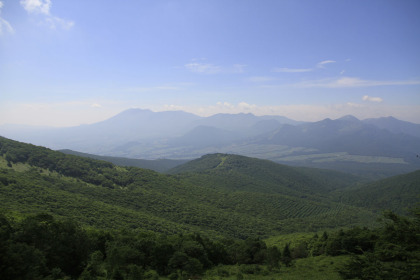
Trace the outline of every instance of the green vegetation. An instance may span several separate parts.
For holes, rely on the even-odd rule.
[[[3,279],[54,279],[66,277],[82,279],[154,279],[163,274],[171,279],[185,279],[189,277],[203,274],[205,270],[220,265],[230,265],[237,264],[249,266],[248,270],[253,269],[254,265],[266,265],[279,268],[281,255],[276,247],[267,247],[263,241],[249,238],[245,240],[222,239],[214,241],[196,234],[188,235],[163,235],[155,233],[140,233],[133,231],[110,231],[86,230],[82,228],[75,222],[68,220],[60,221],[47,214],[40,214],[35,216],[30,216],[17,223],[7,219],[4,215],[0,216],[0,247],[2,251],[0,266],[0,274]]]
[[[340,279],[340,275],[343,279],[420,279],[420,209],[414,219],[401,217],[389,212],[384,215],[385,219],[381,227],[373,229],[355,227],[351,229],[325,233],[321,236],[315,235],[309,239],[302,241],[293,248],[288,243],[281,249],[275,246],[268,246],[264,241],[254,238],[244,240],[222,239],[212,240],[198,234],[178,235],[164,235],[156,233],[142,233],[128,230],[118,231],[107,231],[83,228],[76,222],[69,220],[58,220],[47,214],[40,214],[28,217],[19,222],[15,222],[4,215],[0,215],[0,273],[3,279],[158,279],[163,276],[167,279],[189,279],[203,276],[203,279],[271,279],[275,276],[284,279]]]
[[[333,239],[329,246],[332,254],[342,253],[343,247],[352,246],[353,252],[347,249],[347,251],[353,253],[351,260],[339,271],[344,279],[352,279],[356,278],[363,279],[420,279],[420,209],[416,209],[414,220],[398,216],[391,212],[385,213],[384,226],[375,231],[358,231],[354,234],[339,233],[337,237]],[[358,238],[358,242],[353,239],[355,234]],[[343,244],[340,246],[334,247],[338,244]]]
[[[208,155],[171,170],[171,176],[140,168],[115,166],[111,163],[52,151],[48,149],[0,138],[0,274],[3,279],[186,279],[193,277],[208,279],[339,279],[376,279],[371,275],[380,275],[380,279],[419,279],[420,211],[416,210],[414,218],[403,217],[387,211],[380,225],[376,222],[379,212],[389,208],[400,214],[407,214],[407,208],[413,208],[418,201],[420,171],[367,184],[355,176],[323,170],[287,167],[269,161],[224,154]]]
[[[211,154],[189,162],[183,165],[178,166],[169,171],[170,174],[187,174],[191,177],[204,178],[203,181],[212,180],[217,187],[221,185],[226,188],[232,188],[232,185],[237,187],[238,190],[269,193],[284,193],[297,195],[308,194],[324,194],[333,190],[346,187],[361,180],[359,177],[343,173],[324,170],[305,168],[296,168],[278,164],[271,161],[252,158],[237,155],[219,154]],[[228,178],[230,182],[223,182]]]
[[[288,280],[326,280],[338,280],[343,279],[337,271],[349,260],[349,256],[335,256],[335,257],[324,255],[298,259],[293,260],[293,264],[290,268],[280,263],[280,269],[269,269],[268,266],[261,265],[253,266],[245,265],[219,266],[211,269],[206,272],[202,279],[209,279],[207,280],[218,279],[234,280],[241,279],[254,280],[258,279],[267,280],[277,279]]]
[[[193,231],[212,236],[225,236],[244,239],[253,236],[267,237],[281,233],[300,231],[310,231],[341,226],[368,224],[375,220],[375,215],[364,209],[333,202],[328,197],[329,191],[347,186],[344,182],[337,179],[327,184],[327,175],[311,171],[313,175],[295,168],[291,168],[266,161],[231,155],[211,155],[187,164],[185,168],[195,163],[198,167],[202,166],[203,172],[190,172],[169,176],[148,170],[131,167],[118,167],[108,162],[79,157],[55,152],[45,148],[20,143],[2,138],[0,151],[3,161],[2,177],[12,182],[0,189],[2,208],[15,212],[28,213],[37,213],[44,212],[63,217],[76,217],[82,224],[102,228],[116,228],[127,227],[140,230],[170,233],[180,233],[186,231]]]
[[[341,192],[337,192],[337,194],[343,202],[353,205],[368,208],[378,212],[388,209],[401,214],[407,214],[410,208],[419,203],[420,193],[420,170],[403,175],[400,175],[393,177],[348,189]]]
[[[420,166],[413,166],[409,164],[379,163],[367,163],[346,161],[342,161],[328,162],[329,161],[319,162],[304,161],[298,162],[289,162],[283,161],[279,159],[277,162],[284,164],[292,165],[297,166],[304,166],[320,168],[339,171],[349,173],[365,178],[365,180],[373,181],[411,172],[420,169]]]

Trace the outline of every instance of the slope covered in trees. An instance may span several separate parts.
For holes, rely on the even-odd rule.
[[[19,212],[45,212],[61,216],[75,216],[85,224],[106,228],[126,225],[132,228],[164,232],[203,231],[207,234],[245,238],[251,236],[266,236],[282,232],[307,231],[352,224],[364,224],[374,220],[374,215],[367,210],[331,201],[327,196],[327,192],[334,188],[318,179],[312,179],[305,173],[266,161],[252,162],[256,159],[226,155],[212,155],[202,159],[203,164],[224,158],[225,169],[213,171],[172,175],[164,175],[148,170],[131,167],[119,167],[107,162],[67,155],[44,148],[12,141],[2,138],[0,143],[3,162],[1,196],[3,208]]]
[[[196,234],[180,235],[164,235],[156,233],[141,233],[133,231],[107,231],[83,228],[77,223],[69,219],[59,220],[50,215],[44,214],[32,215],[18,222],[0,214],[0,274],[4,280],[15,279],[195,279],[233,279],[244,279],[244,275],[253,279],[271,279],[275,277],[283,279],[341,279],[363,279],[399,279],[408,280],[420,278],[420,216],[417,210],[414,218],[400,217],[390,212],[386,213],[381,226],[373,229],[356,227],[351,229],[328,232],[307,238],[292,248],[288,242],[283,248],[268,245],[260,239],[250,238],[243,240],[223,239],[213,240]]]
[[[416,206],[420,200],[420,170],[402,175],[398,175],[393,177],[350,188],[336,193],[344,203],[367,208],[380,212],[386,210],[391,210],[400,214],[407,214],[411,208]]]
[[[0,274],[3,279],[62,279],[67,276],[76,279],[157,279],[158,275],[165,275],[172,279],[181,279],[202,274],[205,270],[218,265],[230,265],[234,264],[253,265],[270,263],[275,267],[279,267],[280,253],[276,247],[267,247],[265,243],[258,239],[250,238],[244,241],[228,239],[213,241],[197,234],[181,235],[163,235],[155,233],[143,233],[124,231],[103,231],[83,229],[80,225],[70,220],[57,220],[52,215],[40,214],[25,219],[17,223],[0,214],[0,246],[2,250],[0,256]]]
[[[6,279],[59,279],[67,277],[74,279],[157,279],[160,275],[172,279],[187,279],[207,272],[218,277],[241,277],[252,273],[258,278],[291,270],[295,263],[328,260],[337,263],[328,274],[331,279],[339,277],[338,270],[344,278],[369,279],[375,273],[393,280],[399,274],[405,279],[419,274],[418,220],[387,213],[382,227],[375,229],[357,226],[372,226],[377,217],[373,212],[389,207],[398,212],[415,204],[420,181],[418,172],[364,185],[354,176],[323,170],[294,168],[267,161],[226,154],[208,155],[172,170],[171,176],[140,168],[116,166],[108,162],[64,154],[40,147],[0,138],[0,223],[1,275]],[[291,245],[287,242],[279,247],[263,242],[260,238],[294,232],[308,232],[309,237]],[[325,231],[323,235],[312,234],[320,230]]]
[[[349,174],[327,170],[304,168],[297,168],[279,164],[273,162],[268,160],[264,160],[237,155],[221,154],[210,154],[176,167],[167,172],[171,174],[185,174],[186,176],[204,178],[210,185],[232,189],[236,187],[239,190],[256,192],[289,194],[294,193],[300,195],[303,193],[307,194],[325,194],[333,190],[344,188],[362,180],[361,178]]]

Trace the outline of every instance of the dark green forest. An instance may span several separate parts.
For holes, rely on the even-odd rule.
[[[156,233],[143,233],[127,230],[111,231],[83,228],[76,222],[69,220],[58,220],[47,214],[29,216],[18,222],[0,215],[0,273],[3,279],[159,279],[160,275],[172,279],[188,279],[202,275],[206,270],[223,265],[234,265],[238,267],[237,279],[249,274],[254,275],[268,275],[280,272],[282,266],[291,267],[297,259],[314,257],[321,255],[333,256],[350,255],[349,261],[337,270],[343,279],[420,279],[420,210],[416,211],[415,218],[405,218],[389,212],[385,213],[381,227],[372,229],[356,227],[351,229],[335,231],[329,233],[325,232],[320,236],[316,234],[291,249],[287,243],[283,248],[267,246],[265,242],[257,238],[248,238],[244,240],[222,238],[213,240],[196,234],[188,234],[168,235]],[[218,276],[230,276],[227,270],[219,269]]]
[[[375,182],[368,182],[353,175],[326,170],[290,167],[268,161],[233,155],[221,154],[209,155],[176,167],[166,174],[135,167],[117,166],[109,162],[66,154],[0,137],[0,273],[2,279],[209,279],[275,279],[295,273],[302,264],[310,260],[330,259],[330,272],[337,277],[347,279],[419,279],[420,212],[417,207],[420,193],[420,171]],[[297,242],[286,242],[280,246],[269,245],[266,238],[301,232],[305,237]]]

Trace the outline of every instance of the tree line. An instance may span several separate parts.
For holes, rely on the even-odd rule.
[[[383,225],[375,229],[361,228],[357,227],[328,233],[324,232],[321,236],[316,235],[292,247],[288,243],[282,248],[270,246],[258,238],[248,238],[244,240],[222,238],[218,239],[210,239],[197,233],[189,234],[168,235],[151,232],[141,232],[126,229],[115,231],[81,227],[77,222],[70,220],[59,220],[48,214],[40,214],[15,221],[4,214],[0,215],[0,274],[3,279],[158,279],[161,275],[174,280],[200,276],[207,270],[220,265],[239,265],[244,274],[258,274],[263,267],[269,271],[277,271],[282,266],[293,266],[296,259],[320,255],[351,255],[350,259],[338,272],[345,279],[420,279],[420,210],[415,210],[415,218],[402,217],[387,211],[383,217]]]
[[[340,268],[339,273],[343,279],[360,279],[365,280],[388,279],[411,280],[420,279],[420,207],[412,211],[413,217],[400,216],[390,211],[385,211],[380,220],[381,226],[373,229],[356,227],[334,231],[329,233],[325,232],[319,237],[316,233],[313,238],[299,242],[291,251],[291,255],[292,259],[323,255],[335,256],[344,255],[350,255],[350,259],[345,265]]]
[[[275,247],[268,247],[264,242],[257,238],[249,238],[245,240],[224,239],[214,240],[194,234],[165,235],[151,232],[147,233],[127,230],[115,231],[108,231],[82,228],[78,223],[70,220],[59,220],[48,214],[40,214],[26,218],[19,222],[15,222],[4,215],[0,215],[0,274],[3,279],[132,279],[157,279],[161,274],[172,279],[182,279],[203,274],[206,270],[218,265],[238,264],[249,265],[267,265],[273,268],[278,268],[282,260],[280,251]]]

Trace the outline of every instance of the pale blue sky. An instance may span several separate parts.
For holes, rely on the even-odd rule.
[[[239,0],[179,1],[37,0],[0,0],[0,124],[9,123],[66,126],[99,121],[132,107],[155,110],[183,110],[205,116],[221,112],[226,113],[251,112],[258,115],[269,114],[283,115],[298,120],[316,121],[327,117],[336,118],[350,113],[360,118],[387,116],[391,115],[404,120],[420,123],[420,1],[361,0],[255,1]]]

